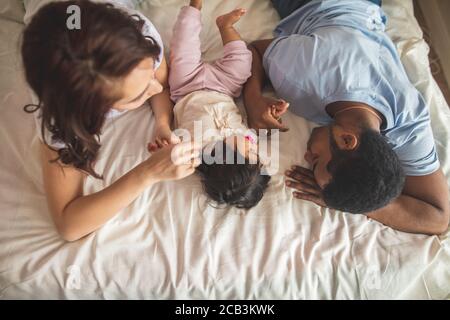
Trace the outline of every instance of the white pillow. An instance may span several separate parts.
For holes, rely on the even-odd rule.
[[[15,21],[21,23],[23,23],[23,19],[25,12],[23,2],[22,0],[1,0],[0,3],[0,19],[3,19]]]

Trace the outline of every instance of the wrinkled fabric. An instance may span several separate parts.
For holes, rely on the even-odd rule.
[[[48,211],[43,187],[37,136],[32,116],[23,112],[22,108],[30,99],[22,74],[18,45],[23,25],[0,19],[0,214],[0,299],[41,299],[138,299],[399,299],[448,299],[450,290],[450,241],[447,233],[439,237],[402,233],[360,215],[353,215],[318,207],[310,203],[293,198],[291,189],[285,188],[283,172],[293,164],[307,165],[303,158],[308,137],[314,125],[288,112],[282,119],[291,130],[280,135],[280,160],[278,173],[273,176],[268,189],[258,206],[248,211],[212,207],[203,193],[198,177],[192,176],[180,181],[159,183],[150,187],[133,202],[96,232],[74,243],[66,243],[59,238]],[[429,108],[436,145],[444,173],[449,181],[449,165],[450,117],[448,107],[431,75],[427,58],[428,49],[413,15],[412,1],[386,0],[382,4],[390,22],[387,31],[394,41],[410,80],[423,95]],[[93,193],[109,185],[149,156],[146,146],[153,137],[154,121],[148,108],[141,108],[107,120],[103,134],[102,146],[95,170],[104,173],[104,180],[89,178],[84,183],[84,194]],[[203,16],[202,51],[209,62],[222,55],[219,33],[214,24],[214,17],[240,6],[245,6],[249,11],[236,26],[246,41],[269,38],[278,22],[278,16],[269,1],[253,0],[245,1],[204,1]],[[160,32],[166,48],[171,38],[172,26],[184,0],[150,0],[142,3],[141,10],[154,24]]]

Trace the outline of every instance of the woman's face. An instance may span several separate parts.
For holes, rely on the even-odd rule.
[[[139,63],[132,71],[129,75],[124,78],[120,85],[122,92],[122,98],[113,105],[113,108],[119,110],[129,110],[138,108],[148,99],[154,95],[160,93],[163,89],[162,85],[155,79],[154,58],[146,58]]]

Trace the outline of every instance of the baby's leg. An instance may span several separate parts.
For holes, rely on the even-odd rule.
[[[216,23],[219,29],[222,39],[223,44],[224,46],[228,43],[232,41],[241,40],[240,34],[236,30],[233,25],[240,20],[241,17],[246,13],[246,9],[236,9],[226,14],[221,16],[216,19]]]
[[[201,49],[200,34],[202,26],[201,23],[201,14],[199,10],[201,7],[201,1],[197,0],[192,0],[190,6],[183,7],[179,14],[173,30],[173,34],[170,46],[170,66],[169,83],[171,90],[171,98],[175,101],[195,90],[201,90],[197,87],[195,79],[202,70],[204,66],[201,60]],[[201,83],[201,81],[196,82]]]
[[[224,53],[222,57],[213,63],[209,69],[211,73],[210,81],[224,93],[234,97],[239,97],[243,85],[251,75],[251,69],[252,55],[250,50],[249,50],[237,31],[233,26],[245,13],[245,9],[237,9],[227,14],[218,17],[216,21],[219,28],[224,46]]]
[[[203,0],[190,0],[190,6],[191,6],[199,10],[203,9],[202,8],[202,4]]]

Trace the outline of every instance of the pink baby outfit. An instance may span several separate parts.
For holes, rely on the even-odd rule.
[[[251,70],[252,54],[247,48],[245,42],[240,40],[227,43],[223,49],[224,52],[222,57],[214,62],[208,63],[202,61],[200,36],[201,28],[201,12],[197,9],[190,6],[185,6],[181,10],[174,28],[171,42],[169,83],[171,90],[171,99],[176,102],[183,97],[192,92],[200,90],[208,90],[220,92],[232,97],[238,97],[241,93],[243,85],[251,75]]]

